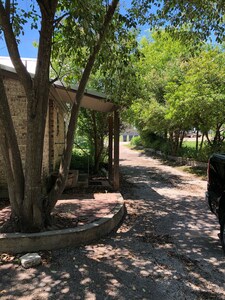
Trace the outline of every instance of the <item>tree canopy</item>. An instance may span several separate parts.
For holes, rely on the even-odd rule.
[[[200,46],[197,51],[193,51],[192,45],[187,45],[166,31],[153,32],[150,40],[144,39],[140,42],[141,60],[137,63],[141,80],[141,93],[131,107],[131,118],[147,140],[152,133],[162,138],[169,136],[170,143],[171,147],[170,151],[176,153],[182,145],[182,143],[185,132],[195,129],[202,132],[207,138],[209,145],[220,145],[224,138],[224,106],[225,102],[224,95],[224,60],[225,56],[221,47]],[[213,136],[209,139],[208,132],[212,130]]]
[[[198,41],[206,40],[213,35],[217,42],[221,42],[224,41],[225,25],[224,21],[225,9],[224,1],[212,0],[214,1],[200,0],[187,1],[179,0],[172,1],[154,0],[140,0],[142,1],[132,0],[131,14],[135,17],[138,18],[140,23],[144,24],[148,23],[150,26],[154,26],[162,29],[162,27],[172,31],[174,30],[179,33],[180,36],[187,40],[191,35],[196,39],[198,36]]]

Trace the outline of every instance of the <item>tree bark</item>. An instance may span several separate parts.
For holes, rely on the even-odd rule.
[[[52,0],[53,6],[47,5],[43,6],[42,1],[38,1],[41,9],[42,17],[37,63],[35,75],[33,82],[32,98],[27,95],[28,99],[27,114],[27,131],[25,177],[25,192],[23,208],[24,231],[38,231],[45,227],[48,216],[45,215],[44,206],[44,198],[41,193],[42,189],[42,183],[41,179],[42,173],[43,148],[44,144],[44,137],[46,122],[46,117],[48,105],[48,99],[50,86],[49,79],[51,50],[52,44],[52,37],[54,29],[54,18],[57,2]]]
[[[202,132],[202,136],[199,149],[202,150],[203,142],[204,142],[204,138],[205,134],[203,133]]]
[[[199,141],[198,137],[199,139],[199,130],[197,130],[196,139],[196,152],[198,152],[198,147]]]

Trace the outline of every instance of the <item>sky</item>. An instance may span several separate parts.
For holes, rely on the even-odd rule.
[[[19,49],[21,57],[28,58],[36,58],[37,56],[37,50],[38,49],[33,46],[33,42],[38,42],[39,38],[39,34],[38,30],[32,29],[34,30],[31,30],[30,25],[30,23],[24,25],[24,31],[24,35],[20,37],[20,42]],[[35,3],[35,1],[31,0],[18,0],[19,6],[20,8],[25,10],[26,11],[30,10],[29,9],[30,3]],[[6,45],[4,41],[4,39],[0,39],[0,56],[8,56],[8,53]]]
[[[32,31],[30,28],[30,23],[29,23],[25,25],[24,35],[20,37],[20,42],[19,49],[21,57],[26,58],[36,58],[38,49],[34,47],[33,42],[38,42],[39,38],[39,34],[38,30],[33,29]],[[3,38],[0,37],[0,56],[9,56],[8,53],[6,45]],[[19,4],[19,7],[25,9],[25,10],[29,10],[29,6],[30,0],[18,0]],[[121,12],[125,12],[123,7],[129,7],[130,5],[131,0],[124,0],[122,1],[121,2]],[[146,28],[142,28],[142,29],[143,34]],[[34,2],[36,1],[31,1]]]
[[[26,34],[25,35],[21,37],[21,41],[19,47],[19,49],[21,57],[30,58],[36,58],[37,56],[37,47],[36,49],[33,45],[34,40],[35,41],[37,42],[39,38],[39,34],[37,31],[28,29],[30,30],[26,30]],[[8,53],[6,45],[4,41],[2,40],[0,40],[0,56],[8,56]]]

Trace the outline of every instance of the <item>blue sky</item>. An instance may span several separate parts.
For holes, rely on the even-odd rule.
[[[19,49],[21,57],[30,58],[36,58],[37,56],[37,50],[38,49],[33,46],[33,42],[37,42],[39,38],[39,34],[38,30],[31,30],[30,25],[30,23],[26,23],[24,29],[24,35],[20,37],[21,43],[20,41]],[[19,7],[25,10],[25,11],[29,11],[30,7],[30,3],[35,3],[35,1],[29,0],[19,0],[18,3],[19,3]],[[6,45],[4,41],[4,39],[0,39],[0,56],[8,56],[8,53]]]
[[[38,32],[34,30],[30,30],[30,27],[29,30],[25,30],[26,32],[26,34],[25,35],[21,37],[21,40],[19,48],[20,53],[21,57],[30,58],[36,58],[37,56],[37,48],[34,47],[33,44],[34,41],[38,41],[39,37],[39,33]],[[8,56],[8,53],[6,45],[4,41],[2,40],[0,40],[0,56]]]
[[[38,42],[39,38],[39,34],[38,30],[33,29],[33,30],[30,29],[30,25],[29,23],[25,25],[24,35],[20,37],[20,42],[19,49],[21,57],[26,58],[36,58],[37,56],[37,50],[38,49],[33,46],[33,42]],[[6,45],[4,41],[4,39],[0,39],[0,56],[8,56],[8,53]],[[19,0],[18,3],[19,3],[19,7],[25,9],[25,10],[29,10],[29,6],[31,2],[32,1],[26,0]],[[130,6],[130,4],[131,0],[122,0],[120,3],[122,12],[124,11],[124,7]],[[143,34],[145,29],[146,28],[143,28]]]

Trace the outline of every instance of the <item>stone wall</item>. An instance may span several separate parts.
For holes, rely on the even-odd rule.
[[[22,161],[24,167],[25,160],[25,156],[26,146],[25,148],[26,140],[26,120],[25,122],[26,114],[26,105],[27,103],[24,90],[18,80],[8,78],[4,80],[4,82],[6,89],[7,96],[9,100],[9,103],[13,121],[15,128],[16,133],[18,138],[18,142],[21,154]],[[6,179],[4,171],[4,162],[0,152],[0,166],[1,164],[0,173],[0,193],[1,195],[1,189],[4,190],[7,188]]]
[[[44,177],[54,170],[59,161],[63,150],[65,137],[64,130],[64,114],[55,100],[49,99],[49,107],[47,115],[45,133],[44,145],[43,158],[43,173]],[[18,80],[6,77],[4,80],[4,83],[6,87],[6,91],[15,128],[18,139],[19,148],[20,148],[23,165],[24,166],[25,162],[26,140],[26,125],[27,103],[25,93],[23,88]],[[5,173],[4,175],[4,162],[0,152],[0,197],[5,197],[7,188]]]

